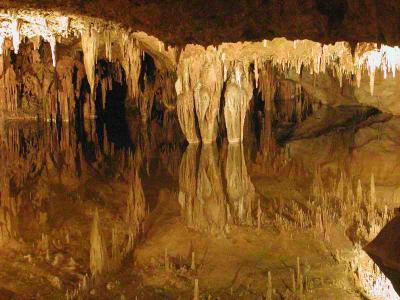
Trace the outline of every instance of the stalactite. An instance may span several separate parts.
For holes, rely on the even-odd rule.
[[[139,78],[140,74],[141,64],[142,57],[141,52],[138,46],[138,42],[131,36],[127,33],[123,33],[121,40],[121,47],[123,59],[122,60],[122,65],[125,71],[128,89],[128,94],[131,99],[135,104],[138,99],[139,93]]]
[[[21,37],[20,32],[22,23],[21,22],[19,19],[16,19],[12,21],[11,25],[13,44],[13,46],[15,54],[18,54],[19,50],[20,43],[21,41]]]
[[[106,59],[110,62],[114,61],[113,60],[112,51],[112,42],[111,31],[109,30],[105,30],[104,33],[105,50],[106,54]]]
[[[84,56],[84,64],[89,84],[90,84],[92,97],[94,97],[95,87],[95,67],[97,62],[98,52],[98,34],[95,28],[90,27],[83,31],[81,37],[82,45],[82,49]]]
[[[215,48],[211,47],[205,49],[201,47],[188,45],[182,53],[178,65],[178,78],[175,86],[177,95],[177,110],[180,123],[183,131],[189,143],[195,143],[199,141],[200,136],[203,143],[210,143],[216,140],[220,102],[223,83],[223,67],[219,55]],[[197,133],[197,125],[199,129]]]
[[[233,70],[231,70],[229,82],[227,84],[225,94],[225,102],[224,113],[227,131],[227,134],[229,143],[235,143],[243,141],[244,122],[249,105],[249,102],[253,95],[253,86],[249,71],[249,66],[238,63]]]
[[[201,136],[203,143],[210,143],[215,141],[217,137],[217,127],[218,125],[217,120],[219,112],[221,95],[223,82],[223,72],[222,65],[218,57],[214,51],[214,49],[208,48],[201,69],[199,81],[197,83],[194,87],[195,108]]]
[[[272,111],[273,109],[273,102],[276,90],[277,82],[274,75],[273,67],[271,63],[265,63],[261,68],[260,77],[259,75],[260,81],[259,85],[260,87],[260,91],[262,95],[264,101],[264,105],[265,111]]]
[[[53,36],[51,36],[49,40],[50,48],[51,46],[52,60],[53,66],[56,67],[56,38]]]

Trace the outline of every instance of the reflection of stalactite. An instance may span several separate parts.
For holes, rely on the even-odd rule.
[[[134,172],[131,185],[130,184],[129,194],[127,200],[127,208],[125,217],[125,221],[128,227],[128,238],[129,236],[128,245],[126,251],[129,252],[133,250],[136,240],[138,236],[142,229],[141,227],[145,217],[146,211],[146,207],[145,198],[143,190],[142,185],[138,172]]]
[[[196,200],[197,183],[198,173],[197,167],[198,161],[198,146],[189,144],[184,154],[183,154],[181,163],[179,171],[179,194],[178,199],[181,206],[183,215],[186,220],[186,223],[189,228],[196,228],[196,223],[195,216],[194,207]]]
[[[92,225],[90,240],[91,247],[90,250],[90,269],[93,276],[99,275],[107,271],[108,263],[107,250],[105,244],[104,238],[101,231],[100,225],[99,214],[96,208],[94,215]]]
[[[231,211],[234,223],[241,225],[252,225],[253,223],[252,209],[255,204],[255,190],[253,185],[247,172],[242,145],[240,144],[231,144],[228,146],[228,150],[225,173],[227,184],[227,197],[230,204],[233,209]]]
[[[0,197],[0,246],[12,239],[15,239],[17,236],[17,219],[16,221],[17,213],[17,206],[14,198],[10,197],[9,192],[8,184],[5,180],[5,177],[1,181],[2,183],[0,187],[1,188]]]
[[[197,172],[197,147],[188,147],[182,159],[179,182],[180,186],[179,201],[182,208],[182,212],[188,226],[196,230],[208,232],[215,234],[224,234],[229,231],[230,215],[223,188],[221,172],[217,159],[218,158],[216,144],[206,145],[202,147],[199,162],[199,166]]]

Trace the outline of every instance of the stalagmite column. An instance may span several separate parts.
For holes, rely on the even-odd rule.
[[[248,66],[239,63],[238,62],[232,71],[231,69],[230,77],[227,84],[225,94],[225,102],[224,113],[227,131],[227,134],[229,143],[237,143],[243,141],[243,131],[245,118],[252,95],[253,91],[253,84],[250,77]]]
[[[205,143],[211,143],[215,141],[217,136],[218,117],[223,81],[223,67],[217,51],[213,46],[206,49],[200,46],[188,45],[182,53],[179,61],[177,70],[178,78],[175,86],[177,95],[177,109],[179,121],[182,129],[189,143],[197,143],[201,140]]]
[[[255,203],[255,189],[247,172],[244,156],[242,144],[235,143],[233,144],[229,144],[225,171],[225,175],[227,184],[227,194],[230,207],[233,208],[232,212],[234,224],[243,225],[252,225],[253,221],[252,214],[252,208]]]

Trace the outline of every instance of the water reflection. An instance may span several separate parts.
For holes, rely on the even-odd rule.
[[[254,259],[265,264],[260,273],[262,285],[271,265],[278,265],[287,278],[291,268],[283,265],[273,255],[258,257],[268,243],[281,247],[276,231],[284,236],[300,235],[310,229],[318,239],[335,243],[336,225],[344,226],[346,238],[357,243],[373,237],[390,216],[389,195],[396,192],[397,164],[392,164],[392,168],[377,168],[368,155],[377,153],[398,163],[398,142],[392,137],[400,131],[399,119],[381,124],[362,124],[365,118],[349,127],[350,115],[333,113],[330,109],[314,107],[315,112],[307,117],[302,113],[297,116],[302,120],[287,127],[278,122],[273,112],[265,112],[261,118],[259,137],[256,143],[233,144],[189,145],[180,142],[174,122],[163,124],[154,121],[149,128],[134,120],[116,130],[101,122],[87,122],[80,127],[68,126],[54,127],[38,123],[12,123],[1,126],[0,158],[3,163],[0,173],[0,243],[4,249],[14,247],[28,266],[35,265],[36,273],[45,274],[47,282],[64,296],[67,289],[69,297],[86,296],[106,278],[121,279],[119,272],[128,272],[130,277],[138,262],[146,265],[139,272],[158,265],[153,263],[159,252],[166,252],[167,244],[164,240],[175,234],[175,241],[188,241],[192,239],[180,231],[182,222],[197,239],[206,239],[216,258],[235,255],[240,244],[227,246],[232,239],[244,236],[246,241],[252,241],[252,235],[260,233],[260,243],[241,248],[244,253],[251,248],[252,252],[238,262],[227,261],[227,265],[239,268],[243,261]],[[237,270],[230,270],[219,282],[227,286]],[[295,255],[304,248],[293,238],[290,242]],[[136,257],[137,248],[145,249],[151,258],[142,259]],[[205,272],[219,268],[204,259],[202,267]],[[179,219],[178,226],[165,235],[163,229],[174,225],[173,218]],[[184,259],[174,257],[176,266],[186,266]],[[178,252],[179,245],[169,245],[168,253]],[[376,181],[380,185],[376,198],[372,189]],[[298,109],[309,112],[310,106],[305,104]],[[370,165],[374,166],[375,177],[371,177]],[[201,271],[184,276],[202,276]],[[325,265],[314,257],[315,265]],[[383,182],[391,182],[390,186],[382,188]],[[159,239],[154,240],[157,231],[161,232]],[[162,214],[163,209],[170,209],[167,215]],[[2,263],[13,262],[0,257]],[[316,255],[310,251],[305,256]],[[249,278],[256,276],[249,271]]]

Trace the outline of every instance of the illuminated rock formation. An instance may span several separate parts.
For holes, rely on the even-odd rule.
[[[138,86],[141,64],[142,54],[138,46],[138,41],[131,36],[127,33],[123,33],[122,37],[120,41],[120,45],[122,53],[122,65],[125,71],[128,89],[128,94],[131,99],[135,104],[138,100],[139,92],[139,86]]]
[[[176,83],[177,103],[177,110],[182,129],[189,143],[197,143],[201,137],[202,142],[207,144],[215,141],[217,136],[218,117],[220,106],[221,93],[223,84],[223,67],[217,51],[213,46],[206,49],[198,46],[188,45],[181,54],[178,66],[178,78]],[[199,129],[199,134],[197,131],[197,125]]]
[[[241,142],[243,139],[244,122],[250,101],[253,95],[253,86],[252,79],[249,74],[248,65],[237,64],[231,72],[229,81],[227,84],[225,94],[225,100],[224,113],[227,132],[227,136],[229,143],[234,143]]]

